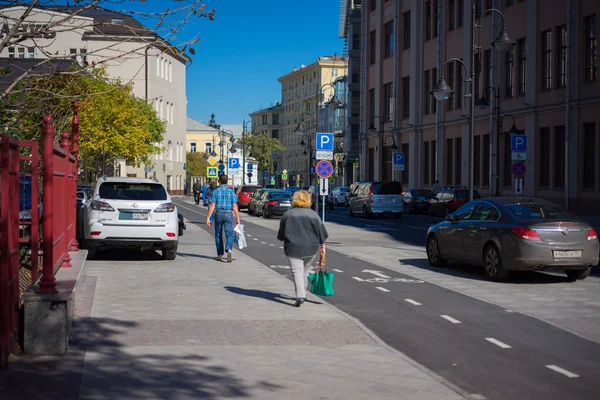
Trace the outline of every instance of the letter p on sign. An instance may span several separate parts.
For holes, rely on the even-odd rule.
[[[316,136],[316,150],[319,151],[333,151],[333,143],[334,145],[333,137],[333,133],[317,133]]]

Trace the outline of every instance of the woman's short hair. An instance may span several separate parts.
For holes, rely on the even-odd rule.
[[[310,207],[312,202],[310,194],[307,191],[303,190],[298,190],[300,191],[296,191],[293,195],[292,204],[295,207],[306,208]]]

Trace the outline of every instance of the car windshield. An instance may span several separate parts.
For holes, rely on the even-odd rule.
[[[423,190],[413,190],[412,193],[414,196],[419,197],[427,198],[429,199],[434,197],[436,195],[430,190],[425,190],[427,189]]]
[[[398,182],[390,182],[386,183],[373,183],[373,193],[377,195],[400,195],[402,192],[402,185]]]
[[[126,200],[138,201],[159,200],[167,200],[167,193],[162,185],[154,183],[135,183],[113,182],[105,182],[100,185],[99,192],[99,196],[103,199]]]
[[[290,199],[292,198],[292,194],[286,191],[273,191],[269,193],[269,199]]]
[[[246,193],[253,193],[260,189],[260,187],[243,187],[241,191],[241,192]]]
[[[341,193],[345,193],[349,191],[349,188],[347,187],[340,187],[339,190]]]
[[[553,204],[513,204],[507,206],[508,209],[522,219],[527,220],[552,220],[577,219],[574,215]]]

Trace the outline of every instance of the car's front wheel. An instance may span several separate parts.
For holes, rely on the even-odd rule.
[[[591,267],[589,267],[584,269],[570,270],[566,270],[565,272],[568,277],[569,278],[573,280],[582,280],[588,277],[591,271]]]
[[[445,265],[446,261],[441,257],[441,253],[440,249],[439,242],[435,236],[431,235],[427,240],[426,247],[426,251],[429,263],[435,267],[440,267]]]
[[[493,281],[504,281],[508,278],[509,272],[503,265],[503,263],[499,251],[495,245],[488,245],[485,250],[483,260],[485,271],[488,278]]]
[[[162,252],[162,256],[164,260],[174,260],[176,259],[177,251],[177,245],[174,246],[176,247],[171,247],[163,248]]]

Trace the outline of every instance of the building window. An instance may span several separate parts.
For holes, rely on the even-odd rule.
[[[585,32],[585,81],[589,82],[597,80],[597,26],[596,15],[591,15],[593,16],[586,17],[584,22]]]
[[[565,126],[556,126],[554,130],[555,131],[554,140],[554,177],[553,188],[563,188],[565,184]]]
[[[277,129],[273,129],[272,132],[272,138],[275,139],[279,139],[279,130]]]
[[[426,1],[424,6],[425,8],[425,39],[426,41],[431,40],[432,36],[432,20],[431,5],[431,1]]]
[[[173,63],[169,62],[169,82],[172,82],[172,64]]]
[[[389,83],[384,85],[384,108],[383,113],[384,117],[383,120],[390,123],[393,119],[394,113],[394,102],[393,83]]]
[[[431,94],[430,95],[431,89],[431,71],[429,70],[424,72],[424,96],[423,94],[424,101],[424,113],[425,115],[430,114]]]
[[[403,14],[404,29],[403,30],[403,46],[404,50],[408,49],[410,48],[411,36],[411,13],[412,12],[408,11]]]
[[[453,185],[453,153],[454,155],[453,146],[453,139],[446,139],[446,162],[445,175],[446,175],[445,179],[446,185],[450,186]]]
[[[456,4],[455,0],[448,0],[448,31],[450,31],[454,30],[456,26],[455,22]]]
[[[423,177],[424,181],[423,182],[425,185],[429,185],[430,171],[430,141],[425,141],[423,147],[423,160],[424,164],[423,167]]]
[[[457,27],[462,27],[464,23],[464,0],[458,0],[458,11],[457,9],[458,14],[457,23]]]
[[[160,103],[160,118],[161,120],[165,119],[162,117],[164,116],[163,111],[163,101],[161,98]]]
[[[375,90],[374,88],[369,90],[369,118],[372,122],[375,116]]]
[[[552,87],[552,30],[547,30],[541,33],[542,51],[542,90],[550,90]]]
[[[197,143],[195,142],[190,142],[190,152],[194,153],[197,152]]]
[[[273,125],[279,125],[279,116],[278,114],[274,114],[272,115]]]
[[[594,122],[583,124],[583,161],[582,165],[583,169],[582,174],[582,189],[595,189],[596,173],[596,160],[597,162],[596,148],[597,144],[596,139],[596,126]]]
[[[384,25],[384,46],[385,46],[384,50],[385,58],[392,57],[394,53],[394,21],[390,21]]]
[[[212,153],[213,149],[213,145],[211,141],[205,141],[204,144],[204,153],[208,154]]]
[[[17,48],[18,52],[18,58],[22,58],[21,59],[25,58],[25,48],[23,47],[19,47]]]
[[[262,125],[267,125],[268,123],[268,115],[264,114],[263,116],[262,114]]]
[[[433,33],[432,35],[435,39],[438,35],[438,5],[440,0],[433,0],[432,7],[432,26]]]
[[[454,181],[454,185],[460,185],[462,181],[462,176],[461,178],[462,170],[462,138],[455,138],[455,158]]]
[[[360,34],[355,33],[352,37],[352,49],[355,50],[360,50],[361,40]]]
[[[456,64],[457,74],[456,90],[457,94],[457,108],[462,110],[463,106],[463,99],[464,101],[463,92],[463,87],[464,83],[463,70],[462,65],[457,62]]]
[[[171,124],[174,124],[174,105],[175,104],[171,103],[171,109],[170,118]]]
[[[437,102],[434,96],[430,93],[426,93],[431,102],[431,112],[436,114],[437,110]],[[436,86],[437,82],[437,68],[433,68],[432,71],[431,82],[431,86],[432,88]]]
[[[376,60],[376,30],[369,32],[370,38],[369,53],[370,65],[375,64]]]
[[[86,66],[87,62],[87,49],[83,48],[81,49],[80,50],[80,55],[79,59],[80,63],[82,66]]]
[[[490,183],[490,135],[486,133],[483,137],[483,169],[482,167],[483,173],[483,177],[482,179],[484,187],[489,187]]]
[[[376,10],[377,6],[377,0],[369,0],[370,6],[370,10],[371,12]]]
[[[526,43],[526,38],[522,38],[517,41],[518,61],[518,94],[521,96],[525,95],[526,91],[526,83],[527,81],[526,76],[527,72]]]
[[[452,88],[456,88],[455,76],[454,72],[455,62],[451,62],[447,64],[447,77],[448,81],[447,81]],[[446,109],[448,111],[454,110],[454,93],[452,93],[449,98],[447,102]]]
[[[430,180],[431,184],[434,184],[437,178],[436,175],[437,154],[436,149],[436,141],[431,141],[430,148],[431,169],[430,176]]]
[[[543,188],[548,189],[550,186],[550,156],[551,143],[550,130],[549,126],[544,128],[540,128],[540,133],[539,137],[540,147],[539,160],[540,158],[539,173],[539,188]]]
[[[566,25],[563,25],[556,28],[556,47],[557,51],[556,58],[557,56],[556,65],[556,88],[564,88],[566,84],[567,46],[567,36]]]
[[[156,62],[156,74],[158,78],[160,76],[160,72],[161,58],[159,57],[157,57]]]
[[[513,96],[513,52],[509,50],[505,55],[505,97],[510,98],[514,97]]]
[[[403,118],[409,118],[410,112],[410,76],[409,76],[402,78],[403,103]]]
[[[15,58],[15,48],[13,47],[9,47],[8,50],[8,57],[11,58]]]
[[[35,47],[28,47],[27,56],[27,58],[31,59],[35,58]]]
[[[484,70],[483,68],[484,75],[483,84],[484,86],[481,91],[482,93],[488,89],[491,85],[492,62],[491,61],[491,50],[488,50],[484,51]]]
[[[124,25],[124,19],[122,18],[112,18],[111,20],[111,24],[114,25]]]
[[[482,136],[478,135],[474,137],[473,154],[474,158],[473,163],[473,179],[475,187],[480,187],[481,183],[480,175],[482,171],[481,164],[481,137]]]

